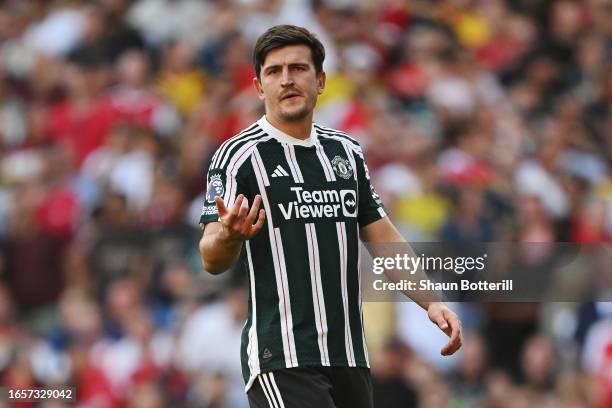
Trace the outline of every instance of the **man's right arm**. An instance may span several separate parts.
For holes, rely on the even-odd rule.
[[[265,213],[263,209],[259,209],[261,198],[258,194],[249,210],[248,201],[243,195],[239,195],[231,209],[229,211],[220,197],[214,197],[219,213],[219,221],[205,224],[203,235],[199,243],[199,248],[204,269],[211,274],[219,274],[227,270],[238,258],[243,242],[253,237],[263,226],[265,219]]]
[[[221,222],[212,222],[204,226],[204,231],[201,239],[199,243],[199,248],[204,269],[208,272],[215,275],[225,271],[237,260],[243,241],[231,240],[224,236]]]

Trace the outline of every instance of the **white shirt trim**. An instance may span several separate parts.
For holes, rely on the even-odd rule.
[[[311,126],[311,132],[309,138],[302,140],[289,135],[275,127],[268,121],[264,114],[257,122],[264,131],[269,135],[275,138],[280,142],[289,144],[309,147],[314,145],[317,140],[317,133],[313,123]]]

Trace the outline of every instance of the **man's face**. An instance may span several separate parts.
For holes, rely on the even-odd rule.
[[[304,45],[290,45],[269,51],[261,68],[260,79],[254,78],[254,84],[260,99],[264,101],[267,114],[280,121],[289,122],[294,122],[302,120],[310,115],[315,107],[318,95],[322,93],[325,83],[325,72],[317,74],[312,59],[310,48]]]

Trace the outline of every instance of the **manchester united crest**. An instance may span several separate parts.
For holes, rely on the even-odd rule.
[[[339,156],[335,156],[331,162],[333,168],[335,173],[340,177],[344,179],[349,179],[353,174],[353,170],[348,160],[343,158]]]

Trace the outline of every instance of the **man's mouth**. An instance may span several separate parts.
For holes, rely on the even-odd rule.
[[[281,100],[285,100],[290,99],[292,98],[302,96],[299,93],[295,92],[291,92],[284,95],[281,98]]]

